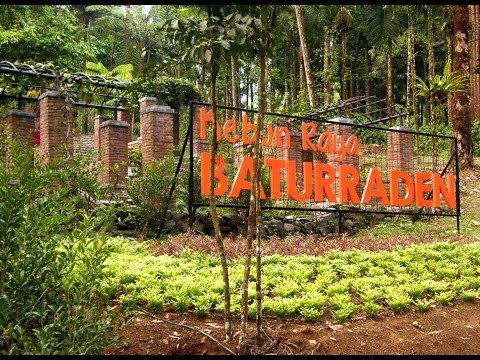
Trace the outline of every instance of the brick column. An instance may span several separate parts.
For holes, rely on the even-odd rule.
[[[157,104],[157,98],[155,97],[144,97],[139,100],[139,107],[140,115],[147,107],[152,106]],[[140,137],[143,138],[142,122],[140,118]]]
[[[119,107],[117,113],[117,120],[122,122],[126,122],[128,125],[128,132],[127,134],[128,142],[131,142],[132,140],[133,129],[132,127],[133,119],[133,115],[131,111],[127,109]]]
[[[194,158],[198,159],[201,153],[209,151],[209,140],[200,140],[200,106],[193,106],[193,154]]]
[[[129,127],[127,123],[113,120],[107,120],[102,122],[99,126],[101,155],[100,158],[103,164],[102,170],[100,174],[100,182],[113,185],[117,184],[116,190],[122,189],[128,173],[128,129]],[[115,169],[116,165],[119,168]]]
[[[93,161],[95,162],[99,160],[99,154],[101,150],[100,141],[100,126],[104,121],[108,121],[109,119],[108,117],[101,115],[97,115],[94,119],[94,134],[93,138],[94,146],[93,157]]]
[[[337,200],[340,194],[339,183],[339,165],[349,165],[359,169],[359,160],[357,156],[347,155],[345,157],[341,162],[335,160],[338,156],[337,154],[327,153],[327,163],[334,169],[336,174],[334,194]],[[331,120],[335,123],[328,123],[326,127],[327,131],[338,136],[343,135],[343,140],[345,143],[349,136],[353,135],[353,127],[350,125],[353,124],[353,120],[346,118],[338,117]],[[361,190],[363,187],[359,184],[356,189],[361,198]],[[362,180],[360,178],[360,183]]]
[[[48,91],[40,95],[39,99],[40,113],[40,143],[39,152],[42,163],[48,163],[57,158],[73,154],[73,127],[74,129],[73,117],[66,112],[64,95],[56,91]]]
[[[408,133],[393,131],[389,131],[387,134],[387,166],[389,171],[394,170],[400,170],[406,172],[411,175],[413,175],[414,168],[413,159],[413,133]],[[398,192],[401,197],[405,197],[405,189],[403,181],[399,181],[398,185]],[[404,126],[396,126],[389,129],[394,130],[398,130],[410,132],[413,131],[409,128]],[[390,191],[390,185],[388,179],[388,185],[385,190]]]
[[[151,166],[155,160],[164,158],[166,156],[171,154],[173,147],[173,109],[167,106],[151,105],[153,106],[146,107],[140,114],[140,120],[142,132],[142,160],[143,166]]]
[[[388,169],[391,170],[395,169],[404,171],[410,174],[413,174],[413,133],[408,133],[393,131],[389,131],[387,135],[387,157]],[[390,128],[391,130],[412,131],[412,130],[404,126],[397,126]]]
[[[35,129],[35,113],[27,111],[14,109],[7,112],[0,121],[0,141],[3,140],[1,136],[4,135],[6,136],[5,140],[11,141],[12,140],[16,140],[22,149],[30,149],[34,144],[33,133]],[[1,155],[10,158],[11,149],[5,147],[5,153]],[[5,144],[0,144],[0,151],[1,151]]]

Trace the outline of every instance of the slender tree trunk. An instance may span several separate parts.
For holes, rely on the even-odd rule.
[[[324,102],[323,104],[325,107],[329,105],[331,100],[330,99],[331,88],[329,72],[330,64],[330,38],[327,26],[324,26],[324,60],[323,65],[324,87]]]
[[[455,134],[458,144],[458,154],[460,167],[464,169],[473,167],[473,160],[472,127],[470,99],[469,91],[455,91],[453,99],[454,105],[452,122]],[[454,71],[460,75],[466,76],[470,76],[468,49],[468,5],[454,5],[454,42],[453,46],[454,50]]]
[[[355,96],[359,96],[360,94],[360,90],[359,71],[359,63],[358,59],[359,49],[359,35],[358,31],[356,35],[355,50],[355,68],[354,85],[355,83],[354,92]]]
[[[199,82],[199,87],[201,91],[205,91],[205,81],[206,77],[205,75],[206,73],[205,66],[201,66],[201,74]]]
[[[408,64],[409,68],[407,78],[409,81],[407,88],[407,126],[411,125],[409,120],[410,112],[409,108],[410,102],[410,96],[411,96],[413,111],[414,123],[415,131],[419,133],[419,122],[418,109],[417,98],[414,83],[414,78],[413,76],[416,72],[415,64],[414,41],[413,23],[412,14],[412,9],[410,5],[407,6],[408,28]],[[416,147],[417,151],[420,151],[420,146],[419,137],[417,136],[415,137]]]
[[[367,104],[367,108],[368,106],[370,94],[370,88],[369,73],[370,69],[369,64],[369,59],[368,46],[366,46],[365,51],[365,93]]]
[[[387,48],[387,116],[393,116],[393,109],[394,105],[393,98],[393,80],[392,59],[392,44],[393,43],[389,42]]]
[[[453,112],[453,93],[449,92],[447,96],[447,114],[446,125],[447,125],[451,124],[452,120]],[[452,49],[452,35],[449,31],[446,36],[447,58],[447,62],[450,60],[451,65],[449,70],[453,73]]]
[[[475,70],[480,67],[480,28],[479,19],[480,5],[469,5],[469,16],[471,32],[470,42],[471,46],[470,55],[470,68],[471,90],[472,116],[472,121],[480,121],[480,74]]]
[[[291,102],[292,106],[294,105],[297,99],[297,65],[296,67],[297,61],[297,57],[295,53],[295,51],[296,47],[294,46],[293,39],[291,39],[291,54],[290,61],[291,59],[290,68],[290,78]]]
[[[239,107],[239,94],[238,90],[239,84],[239,78],[237,74],[238,72],[238,65],[234,57],[232,55],[231,58],[231,62],[230,60],[231,70],[231,87],[232,101],[233,107]],[[238,122],[239,120],[239,111],[237,110],[233,110],[233,119]]]
[[[257,346],[263,345],[263,334],[262,321],[263,317],[262,310],[262,275],[261,271],[262,263],[261,240],[261,230],[262,226],[261,215],[260,192],[261,184],[262,162],[262,150],[263,130],[266,114],[266,105],[262,100],[259,105],[258,124],[259,133],[255,141],[254,155],[257,160],[256,167],[254,162],[254,172],[256,172],[255,183],[255,205],[256,217],[255,221],[256,225],[256,322]],[[268,67],[267,56],[269,44],[268,31],[268,6],[264,5],[261,8],[262,34],[262,42],[260,52],[260,69],[259,90],[262,98],[265,98],[266,84],[268,77],[267,71]]]
[[[346,54],[347,46],[346,31],[343,27],[341,32],[342,44],[342,70],[341,74],[342,78],[342,100],[347,100],[348,96],[347,94],[347,90],[346,65]]]
[[[352,60],[349,60],[349,66],[347,79],[348,81],[348,98],[350,98],[354,97],[353,80],[352,72],[353,66]]]
[[[434,47],[433,49],[433,26],[432,5],[427,5],[427,22],[428,44],[428,52],[429,74],[429,78],[433,81],[435,74]],[[436,134],[435,102],[435,94],[432,92],[429,99],[430,103],[429,105],[430,115],[431,133]],[[437,158],[436,137],[432,137],[432,172],[436,172]]]
[[[407,19],[408,23],[407,36],[407,76],[406,99],[406,112],[407,116],[406,121],[407,126],[410,126],[410,119],[411,97],[416,96],[412,92],[413,87],[412,86],[412,69],[413,47],[413,31],[411,11],[411,5],[407,5]]]
[[[212,112],[213,122],[213,128],[210,153],[210,172],[209,177],[210,181],[209,196],[209,201],[210,209],[214,231],[214,235],[219,253],[222,270],[224,293],[224,305],[225,337],[228,342],[232,337],[232,323],[230,293],[228,267],[224,244],[220,230],[218,214],[215,201],[215,196],[214,192],[215,186],[215,180],[214,173],[216,161],[216,155],[218,147],[218,143],[216,135],[217,118],[217,93],[216,84],[219,71],[219,66],[221,51],[217,46],[212,47],[211,68],[211,75],[210,92]],[[213,10],[209,8],[209,18],[215,15]]]
[[[306,81],[309,103],[311,109],[315,108],[314,85],[309,54],[308,44],[307,44],[304,26],[304,21],[302,9],[300,5],[294,5],[294,7],[299,35],[301,48],[302,52],[305,71]]]
[[[306,95],[305,82],[305,78],[304,65],[302,52],[300,48],[298,50],[298,57],[299,73],[300,81],[299,81],[301,97],[302,97],[301,100],[304,101]]]

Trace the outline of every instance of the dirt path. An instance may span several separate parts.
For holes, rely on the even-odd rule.
[[[455,305],[446,307],[438,306],[425,313],[419,313],[411,310],[404,314],[395,316],[385,311],[375,320],[360,318],[342,326],[335,325],[324,321],[313,324],[303,322],[295,318],[284,320],[266,317],[264,323],[264,329],[270,339],[266,339],[265,346],[255,351],[271,354],[478,354],[480,350],[480,300],[473,303],[466,303],[459,301]],[[161,321],[144,314],[140,315],[119,331],[129,342],[114,349],[107,349],[105,354],[229,354],[223,348],[200,333]],[[172,321],[184,323],[202,330],[219,340],[223,339],[223,322],[221,316],[215,315],[200,319],[190,314],[181,315],[163,312],[159,317],[166,317]],[[237,352],[236,348],[238,336],[232,341],[224,344],[233,351]],[[254,324],[250,323],[250,328],[254,329]],[[237,321],[234,328],[239,329]]]

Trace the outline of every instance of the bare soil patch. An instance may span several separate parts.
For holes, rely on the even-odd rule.
[[[375,319],[358,318],[344,325],[336,325],[328,322],[306,323],[297,318],[283,319],[264,317],[264,329],[266,334],[264,347],[255,349],[255,353],[278,354],[435,354],[478,354],[480,343],[480,303],[477,299],[475,303],[459,302],[455,305],[446,307],[438,306],[426,313],[421,313],[411,310],[400,316],[385,312]],[[106,349],[105,354],[114,355],[150,355],[229,354],[226,350],[201,333],[162,321],[145,314],[140,314],[118,332],[125,337],[126,342],[114,348]],[[222,316],[214,314],[202,319],[188,313],[183,314],[161,313],[156,316],[180,323],[187,324],[210,334],[237,354],[238,336],[229,342],[225,342]],[[239,329],[239,321],[235,321],[233,329]],[[251,332],[255,326],[251,324]]]

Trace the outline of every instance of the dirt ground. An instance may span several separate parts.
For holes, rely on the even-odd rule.
[[[281,319],[265,317],[264,322],[265,341],[262,347],[255,348],[254,353],[259,354],[392,354],[478,354],[480,350],[480,300],[473,303],[466,303],[460,300],[453,306],[438,306],[425,313],[416,312],[412,309],[404,314],[394,316],[386,310],[375,319],[357,318],[344,325],[336,325],[328,322],[306,323],[297,318]],[[231,342],[224,342],[223,321],[221,315],[211,315],[202,319],[188,313],[182,315],[167,312],[155,315],[157,319],[145,314],[140,314],[118,332],[124,337],[124,343],[114,348],[106,349],[105,354],[112,355],[142,355],[165,354],[173,355],[206,354],[229,354],[229,352],[200,332],[159,320],[162,319],[191,326],[212,336],[233,352],[237,354],[238,332]],[[239,321],[234,322],[234,331],[239,330]],[[250,321],[249,327],[253,334],[255,323]]]

